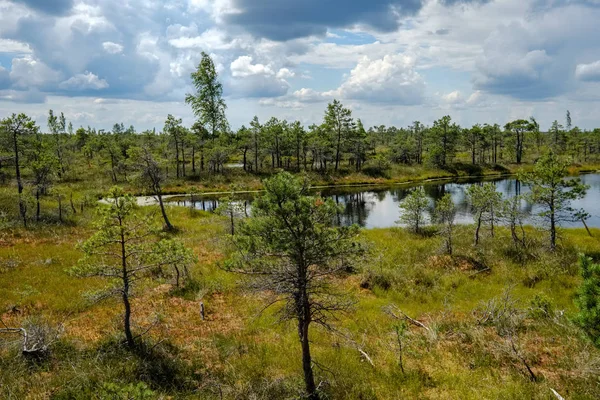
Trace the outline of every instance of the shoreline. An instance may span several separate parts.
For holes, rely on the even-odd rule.
[[[423,179],[399,180],[392,180],[388,182],[367,182],[319,184],[310,187],[315,190],[324,189],[375,187],[381,188],[397,186],[406,186],[448,181],[459,182],[465,180],[476,180],[481,181],[503,179],[517,176],[518,172],[507,173],[457,176],[445,176],[431,177]],[[155,195],[135,195],[138,206],[150,206],[159,203]],[[208,191],[201,191],[193,194],[194,196],[203,197],[214,197],[231,193],[231,191],[216,191],[208,188]],[[169,192],[163,195],[163,200],[172,199],[178,197],[191,197],[191,193],[187,191],[183,191],[178,193]],[[589,169],[582,168],[575,171],[571,176],[600,172],[597,168]],[[234,191],[237,194],[250,194],[263,192],[264,189],[252,189]],[[106,203],[106,201],[103,197],[99,202]]]
[[[484,180],[487,178],[491,179],[498,178],[506,178],[518,175],[515,173],[508,173],[510,174],[484,175],[461,176],[457,177],[453,176],[427,178],[404,181],[389,182],[355,183],[335,183],[324,185],[323,184],[311,186],[310,189],[328,189],[362,187],[383,187],[400,186],[427,183],[431,183],[441,181],[454,181],[476,179]],[[158,201],[155,195],[134,195],[138,201],[139,206],[155,205]],[[203,196],[211,196],[225,195],[231,193],[231,191],[212,191],[202,192],[194,193],[194,196],[202,197]],[[175,197],[191,197],[191,193],[185,191],[178,193],[174,193],[170,192],[162,196],[164,200],[171,199]],[[258,189],[256,190],[240,190],[234,192],[237,194],[244,194],[261,193],[265,189]],[[106,203],[104,197],[100,202]]]

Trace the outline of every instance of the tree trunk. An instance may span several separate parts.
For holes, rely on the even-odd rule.
[[[59,222],[63,223],[62,212],[62,201],[60,195],[58,198],[58,204]]]
[[[40,220],[41,209],[40,206],[40,191],[39,187],[37,188],[36,189],[36,221],[39,222]]]
[[[192,171],[194,175],[196,173],[195,162],[195,146],[192,146]]]
[[[336,172],[338,169],[338,168],[340,157],[341,137],[341,129],[338,129],[337,142],[336,151],[335,170]]]
[[[312,363],[310,351],[310,346],[308,334],[309,322],[303,318],[299,322],[298,326],[299,330],[302,348],[302,361],[305,385],[306,390],[309,399],[313,399],[315,400],[319,398],[316,389],[312,367]]]
[[[555,251],[556,247],[556,228],[555,213],[553,201],[550,208],[550,246],[552,251]]]
[[[183,177],[186,177],[186,169],[185,171],[186,166],[185,153],[185,149],[182,142],[181,148],[182,160],[182,173]]]
[[[200,150],[201,150],[201,171],[204,171],[205,166],[204,157],[204,146],[202,146]]]
[[[27,227],[26,210],[26,206],[22,197],[23,187],[19,162],[19,157],[18,138],[16,130],[13,134],[13,139],[15,158],[15,163],[16,177],[18,186],[19,208],[20,214],[23,221],[24,226]]]
[[[76,209],[73,202],[73,194],[71,191],[70,196],[70,200],[69,198],[71,208],[73,213],[73,214],[77,214]]]
[[[301,143],[297,142],[296,157],[297,155],[297,171],[300,172],[300,144]]]
[[[121,247],[122,269],[122,279],[123,285],[122,298],[125,311],[124,316],[124,332],[126,337],[126,341],[129,348],[134,348],[134,341],[133,336],[131,330],[131,306],[129,300],[129,278],[127,264],[127,256],[125,246],[125,238],[122,232],[121,235]]]
[[[178,142],[179,141],[175,140],[176,154],[176,177],[179,178],[180,178],[180,170],[179,153],[179,149]]]
[[[254,168],[257,173],[259,169],[258,158],[258,141],[257,134],[255,135],[254,144],[254,153],[255,163]]]
[[[167,216],[165,208],[161,194],[157,194],[162,215],[165,222],[166,226],[169,231],[173,230],[174,228]]]
[[[481,214],[480,212],[477,219],[477,223],[475,231],[475,245],[478,245],[479,241],[479,233],[481,225]]]

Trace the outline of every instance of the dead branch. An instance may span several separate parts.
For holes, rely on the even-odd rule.
[[[565,400],[557,391],[552,388],[550,388],[551,391],[558,400]]]
[[[523,363],[527,370],[530,376],[530,381],[534,382],[538,381],[536,376],[532,370],[524,356],[517,349],[512,336],[510,336],[509,339],[511,347],[512,350],[519,360]]]
[[[430,327],[427,326],[419,321],[412,318],[405,313],[396,306],[394,305],[390,305],[386,307],[385,306],[384,310],[387,314],[399,320],[405,320],[416,326],[420,327],[426,330],[433,335],[433,332]]]

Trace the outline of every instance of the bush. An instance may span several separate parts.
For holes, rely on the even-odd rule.
[[[579,262],[581,276],[583,280],[578,290],[575,301],[580,311],[576,317],[576,322],[584,331],[596,346],[600,348],[600,265],[592,263],[592,259],[581,254]]]
[[[546,296],[542,294],[536,294],[532,300],[531,299],[530,306],[528,312],[529,317],[536,319],[542,319],[551,318],[554,313],[554,307],[550,299]]]

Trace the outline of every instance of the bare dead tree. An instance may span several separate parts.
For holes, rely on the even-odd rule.
[[[174,228],[167,215],[163,199],[163,193],[162,186],[165,180],[165,177],[160,162],[156,160],[151,151],[147,146],[139,148],[130,149],[131,158],[134,162],[135,167],[138,173],[137,181],[143,188],[150,191],[158,200],[162,216],[167,230],[172,231]]]
[[[39,359],[44,357],[49,351],[52,345],[56,342],[63,331],[63,325],[61,324],[57,327],[53,327],[42,321],[27,320],[22,326],[16,327],[9,327],[0,317],[0,334],[16,335],[21,337],[19,338],[21,352],[25,357]]]

